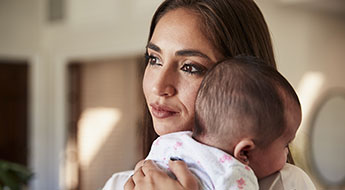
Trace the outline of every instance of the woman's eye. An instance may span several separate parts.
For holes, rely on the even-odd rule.
[[[199,65],[191,64],[184,64],[181,69],[181,70],[190,74],[196,74],[200,75],[204,73],[205,73],[206,69],[205,67]]]
[[[146,54],[145,57],[146,58],[148,63],[151,65],[161,65],[159,58],[155,56]]]

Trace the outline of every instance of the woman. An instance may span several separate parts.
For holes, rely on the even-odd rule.
[[[255,56],[260,58],[273,67],[276,68],[271,41],[268,29],[263,16],[253,0],[166,0],[158,8],[152,20],[146,54],[147,60],[143,83],[143,89],[147,105],[147,110],[144,129],[144,155],[146,156],[153,141],[157,136],[177,131],[192,130],[194,123],[194,103],[199,86],[205,72],[214,64],[220,60],[242,54]],[[142,189],[198,189],[197,181],[181,161],[170,162],[170,169],[177,176],[177,180],[171,179],[151,161],[137,163],[138,168],[133,176],[127,181],[129,172],[116,174],[108,181],[104,190],[109,190],[119,188],[126,182],[125,189],[131,189],[135,188]],[[268,186],[272,185],[269,180]]]

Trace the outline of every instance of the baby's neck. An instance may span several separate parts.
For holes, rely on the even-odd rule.
[[[214,139],[218,139],[217,138],[213,136],[202,135],[198,135],[198,136],[193,134],[192,138],[199,142],[206,145],[219,149],[233,156],[234,150],[234,146],[232,146],[227,143],[221,143],[221,142]]]

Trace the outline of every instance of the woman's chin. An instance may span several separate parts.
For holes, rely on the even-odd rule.
[[[170,126],[171,127],[160,125],[154,125],[154,129],[155,131],[159,136],[167,134],[174,132],[178,132],[176,130],[170,129],[168,129],[172,127]]]
[[[192,127],[188,127],[182,126],[179,127],[179,125],[175,123],[176,124],[166,124],[168,123],[162,124],[158,123],[154,123],[154,129],[155,131],[159,136],[175,132],[183,131],[192,130]]]

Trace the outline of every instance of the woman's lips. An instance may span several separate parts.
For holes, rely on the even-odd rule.
[[[151,107],[151,112],[153,116],[157,118],[162,119],[173,116],[174,115],[178,113],[172,109],[168,107],[163,105],[152,104],[150,105]]]

